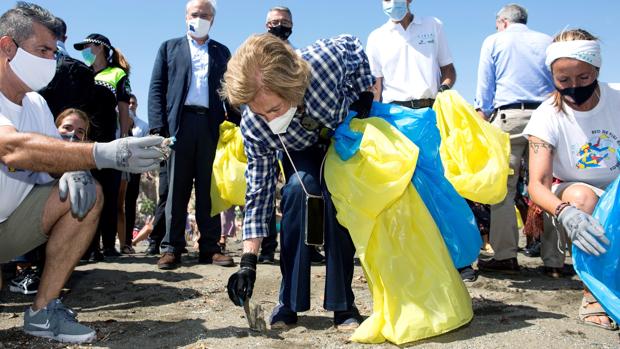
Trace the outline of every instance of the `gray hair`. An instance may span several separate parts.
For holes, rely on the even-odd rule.
[[[275,11],[279,11],[287,13],[291,21],[293,20],[292,14],[291,10],[287,7],[283,6],[276,6],[271,8],[270,8],[267,14],[266,22],[267,21],[269,21],[269,15],[270,13]]]
[[[15,7],[4,13],[0,18],[0,37],[5,36],[11,36],[16,42],[20,43],[28,39],[34,35],[33,24],[35,22],[42,25],[56,35],[57,23],[56,17],[47,10],[35,4],[21,1],[18,1]]]
[[[214,17],[216,14],[216,9],[217,5],[216,0],[189,0],[186,4],[186,13],[188,9],[190,4],[194,2],[197,2],[204,3],[208,4],[211,8]]]
[[[497,13],[496,18],[499,19],[506,19],[508,22],[513,23],[527,24],[528,16],[527,10],[523,7],[517,4],[509,4],[505,6]]]

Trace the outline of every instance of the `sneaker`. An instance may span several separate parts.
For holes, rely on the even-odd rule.
[[[24,270],[9,282],[9,289],[11,292],[24,294],[27,295],[36,294],[39,286],[40,277],[33,269],[29,268]]]
[[[145,252],[146,255],[151,256],[155,256],[160,254],[159,243],[153,242],[151,242]]]
[[[121,253],[124,254],[128,255],[135,254],[135,251],[133,247],[128,245],[122,246]]]
[[[76,319],[77,313],[63,305],[58,299],[53,299],[46,307],[35,312],[29,307],[24,314],[24,324],[23,329],[25,333],[39,337],[47,338],[66,343],[89,343],[96,339],[96,332],[92,329],[86,326],[79,324]]]
[[[275,260],[274,253],[270,253],[266,254],[261,253],[258,257],[258,263],[263,264],[275,264]]]
[[[288,307],[282,304],[278,304],[274,309],[270,317],[270,323],[271,329],[285,329],[291,326],[296,324],[298,320],[297,313],[293,311]]]
[[[467,267],[459,268],[458,271],[459,273],[463,282],[474,282],[476,281],[478,276],[475,270],[470,266],[465,266]]]
[[[527,256],[532,258],[541,256],[541,242],[539,241],[535,241],[529,246],[524,248],[523,250],[523,254]]]

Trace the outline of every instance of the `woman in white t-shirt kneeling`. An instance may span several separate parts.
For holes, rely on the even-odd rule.
[[[591,216],[599,197],[607,186],[620,175],[620,162],[617,153],[620,149],[620,85],[598,83],[601,60],[600,46],[596,38],[584,30],[567,30],[557,36],[547,50],[546,64],[551,70],[556,90],[533,114],[524,134],[529,136],[530,151],[529,158],[529,181],[528,190],[532,201],[553,216],[559,231],[567,236],[574,245],[589,254],[598,255],[606,252],[606,247],[609,243],[599,222]],[[586,288],[579,312],[579,319],[584,323],[612,330],[617,329],[617,325],[611,320]],[[561,259],[549,267],[561,267],[563,263],[563,254]],[[562,244],[555,244],[545,249],[562,248]],[[543,257],[546,267],[551,262]]]

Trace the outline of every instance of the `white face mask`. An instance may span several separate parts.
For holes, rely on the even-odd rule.
[[[13,71],[23,83],[27,85],[32,91],[37,91],[48,85],[53,78],[56,72],[56,60],[52,59],[47,59],[35,56],[18,47],[16,55],[9,63],[10,66]]]
[[[280,134],[285,133],[293,118],[296,112],[297,107],[292,107],[286,112],[282,115],[268,122],[268,126],[274,134]]]
[[[211,26],[211,21],[200,18],[193,18],[187,22],[188,34],[193,37],[199,39],[205,38],[208,34]]]
[[[129,109],[129,117],[133,120],[135,120],[136,116],[137,118],[136,112],[131,109]]]

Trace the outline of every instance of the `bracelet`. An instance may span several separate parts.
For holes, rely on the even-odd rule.
[[[562,202],[555,208],[555,212],[554,213],[555,217],[557,217],[561,214],[560,213],[567,207],[572,205],[568,202]]]

